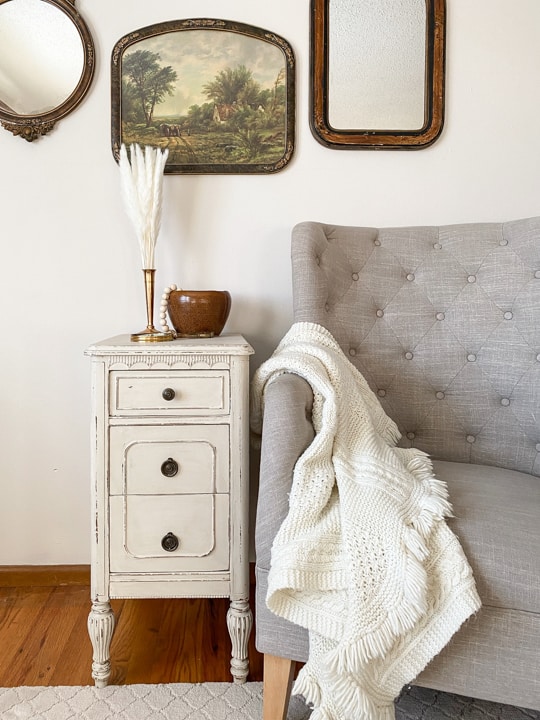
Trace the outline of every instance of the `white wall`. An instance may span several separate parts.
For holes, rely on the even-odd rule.
[[[0,240],[4,261],[0,284],[2,327],[0,362],[1,403],[0,462],[0,564],[64,564],[89,562],[89,467],[90,371],[83,349],[96,340],[144,327],[144,304],[138,248],[120,201],[118,171],[110,150],[109,58],[115,40],[133,29],[165,20],[193,17],[233,19],[275,31],[292,43],[297,58],[297,130],[295,159],[280,174],[263,176],[167,176],[165,180],[164,219],[158,246],[158,288],[174,281],[193,288],[227,288],[233,295],[233,307],[227,330],[243,332],[255,347],[254,367],[268,356],[291,322],[289,251],[291,226],[305,218],[343,224],[390,225],[506,220],[540,213],[540,82],[540,1],[528,0],[448,0],[446,125],[441,139],[430,148],[419,151],[330,151],[313,140],[308,127],[309,0],[161,0],[157,3],[146,0],[77,0],[77,7],[89,24],[96,40],[98,68],[88,99],[47,137],[30,144],[0,129]]]

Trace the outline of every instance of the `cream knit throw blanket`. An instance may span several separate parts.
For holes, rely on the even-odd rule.
[[[316,437],[295,465],[288,514],[273,542],[267,604],[274,613],[309,629],[310,655],[293,689],[315,707],[311,720],[390,720],[395,717],[393,701],[406,683],[411,682],[448,641],[464,621],[481,606],[470,568],[458,541],[443,519],[451,513],[445,484],[434,477],[429,459],[420,450],[396,448],[400,435],[394,422],[387,417],[373,392],[325,328],[311,323],[297,323],[291,328],[274,353],[256,372],[252,387],[252,429],[259,434],[261,430],[265,384],[284,372],[299,374],[308,381],[314,391],[313,420]]]

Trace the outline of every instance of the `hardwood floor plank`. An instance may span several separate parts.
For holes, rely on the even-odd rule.
[[[229,601],[222,599],[203,600],[199,599],[184,599],[179,601],[167,602],[159,635],[158,646],[159,650],[151,677],[158,677],[169,671],[171,678],[170,682],[204,682],[203,678],[211,672],[213,681],[230,680],[228,669],[230,642],[226,628],[226,612]],[[219,640],[212,636],[212,632],[216,632]]]
[[[7,687],[13,687],[20,684],[18,677],[29,665],[28,648],[33,639],[41,642],[42,637],[41,627],[39,620],[45,604],[53,589],[49,587],[32,589],[24,588],[0,589],[0,604],[2,608],[0,623],[0,641],[1,645],[0,662],[0,686]]]
[[[156,653],[157,640],[163,612],[163,600],[158,599],[123,601],[121,613],[117,611],[116,602],[112,605],[117,619],[117,623],[111,646],[112,669],[111,678],[111,683],[118,684],[124,684],[129,676],[129,683],[145,683],[153,666]]]
[[[53,667],[48,679],[48,684],[52,686],[67,685],[90,685],[94,683],[91,677],[92,649],[86,629],[89,610],[89,588],[87,588],[79,606],[72,607],[69,612],[75,617],[71,631],[67,636],[61,656],[51,663]]]
[[[16,653],[12,656],[9,669],[10,677],[9,686],[17,686],[26,682],[30,685],[39,685],[35,678],[34,665],[35,659],[46,640],[49,634],[50,625],[53,619],[48,607],[49,599],[55,593],[55,588],[47,588],[43,602],[36,607],[20,608],[18,615],[10,625],[18,624],[16,618],[25,618],[24,623],[25,627],[20,629],[18,648]]]
[[[53,589],[46,601],[41,615],[37,621],[43,629],[39,641],[33,636],[27,639],[28,645],[26,666],[21,667],[19,676],[15,678],[19,684],[26,682],[31,685],[51,685],[50,678],[59,662],[65,662],[65,649],[67,641],[75,626],[79,617],[79,611],[84,602],[87,606],[87,592],[85,587],[68,588],[61,586]],[[66,671],[71,668],[66,662]],[[82,663],[80,657],[78,664]]]

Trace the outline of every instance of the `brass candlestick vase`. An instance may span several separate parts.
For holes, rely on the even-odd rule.
[[[154,258],[155,248],[160,228],[162,205],[162,189],[163,175],[168,155],[168,150],[162,151],[158,148],[147,146],[143,148],[137,144],[131,144],[129,157],[126,146],[122,144],[119,156],[119,163],[122,193],[126,209],[137,235],[140,247],[145,286],[147,321],[147,329],[131,335],[131,342],[157,342],[174,340],[174,335],[168,329],[162,332],[155,329],[153,318],[155,269]]]
[[[170,341],[174,339],[174,334],[170,331],[158,331],[154,326],[153,312],[154,304],[154,295],[155,269],[143,269],[144,277],[146,302],[147,322],[147,328],[131,335],[131,341],[136,342],[153,342]]]
[[[175,289],[168,292],[167,307],[168,313],[177,336],[181,338],[205,338],[219,336],[228,318],[231,306],[231,297],[228,291],[205,290],[191,290]]]

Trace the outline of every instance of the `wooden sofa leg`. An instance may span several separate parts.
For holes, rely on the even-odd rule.
[[[263,720],[286,720],[296,662],[285,658],[264,654],[263,701]]]

